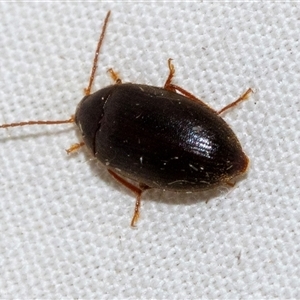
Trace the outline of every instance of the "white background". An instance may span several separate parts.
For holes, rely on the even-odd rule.
[[[181,194],[151,190],[143,196],[141,217],[135,230],[129,226],[135,202],[133,195],[113,180],[104,168],[91,159],[85,148],[69,157],[64,150],[81,139],[74,125],[21,127],[0,130],[0,183],[1,189],[0,212],[0,298],[108,298],[155,299],[229,298],[233,299],[270,298],[300,298],[300,161],[299,88],[300,78],[299,51],[300,5],[296,3],[279,4],[249,3],[152,3],[52,3],[0,3],[0,51],[0,123],[30,120],[67,119],[73,114],[86,86],[100,29],[107,11],[111,9],[112,13],[101,55],[94,91],[111,83],[106,71],[110,66],[117,70],[124,81],[162,86],[168,73],[167,58],[173,58],[176,69],[175,82],[218,110],[234,100],[250,86],[255,92],[248,100],[223,116],[235,131],[251,161],[249,172],[233,189],[225,187],[207,193]]]

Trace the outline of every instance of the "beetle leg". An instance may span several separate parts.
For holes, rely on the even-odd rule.
[[[169,74],[167,79],[164,85],[164,89],[174,91],[175,93],[175,89],[172,86],[171,82],[173,77],[174,77],[175,72],[175,68],[173,64],[171,63],[172,59],[170,57],[168,60]]]
[[[79,142],[81,143],[76,143],[72,145],[71,146],[70,148],[66,149],[67,154],[71,154],[70,153],[75,151],[81,147],[86,143],[82,142]]]
[[[111,68],[109,69],[108,70],[108,71],[111,77],[116,84],[121,84],[122,82],[122,81],[119,77],[118,73],[116,72]]]
[[[225,182],[228,186],[233,187],[235,186],[235,182],[225,181],[227,182]]]
[[[174,92],[178,91],[179,92],[190,99],[196,101],[200,101],[204,104],[208,106],[208,105],[201,100],[196,97],[192,94],[179,86],[175,85],[171,83],[175,73],[175,68],[173,64],[171,63],[172,59],[168,59],[169,74],[164,86],[164,89],[169,90]],[[232,107],[235,106],[242,101],[246,100],[253,91],[250,87],[245,93],[236,100],[215,113],[220,114]]]
[[[140,188],[136,187],[136,186],[130,183],[120,176],[113,171],[109,169],[108,170],[108,171],[117,181],[130,190],[136,194],[136,200],[134,212],[131,223],[131,226],[134,227],[139,217],[139,211],[141,203],[141,196],[144,191],[150,188],[146,185],[142,184],[138,185],[140,186]]]
[[[171,63],[172,59],[168,59],[169,74],[164,86],[164,89],[169,90],[174,92],[178,91],[179,92],[183,95],[187,97],[192,100],[197,101],[201,101],[203,104],[208,105],[196,97],[192,94],[181,87],[173,84],[171,83],[175,73],[175,68],[173,64]]]
[[[179,92],[183,95],[194,101],[199,103],[200,102],[204,105],[208,107],[217,113],[216,111],[200,99],[195,96],[181,87],[173,84],[170,84],[170,90],[174,91],[174,92],[178,91]]]
[[[233,102],[229,104],[217,112],[219,114],[220,114],[232,107],[235,106],[242,101],[246,100],[253,91],[250,87],[245,93],[236,100]]]

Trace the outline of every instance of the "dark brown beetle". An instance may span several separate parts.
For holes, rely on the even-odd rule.
[[[66,151],[71,152],[85,144],[92,154],[102,163],[106,166],[110,174],[122,184],[134,192],[137,196],[134,215],[131,224],[135,225],[139,215],[140,198],[143,191],[152,188],[177,191],[197,191],[212,188],[222,184],[232,185],[229,181],[247,170],[248,160],[235,134],[219,114],[247,98],[252,89],[247,90],[239,99],[217,112],[179,86],[172,84],[172,80],[175,70],[169,58],[169,75],[163,88],[145,85],[127,83],[123,84],[114,71],[110,68],[110,73],[116,84],[104,88],[92,94],[91,89],[94,78],[99,52],[104,36],[110,12],[108,12],[97,47],[89,85],[85,91],[86,95],[79,104],[74,117],[68,120],[60,121],[33,121],[8,124],[3,124],[0,128],[37,124],[58,124],[75,122],[81,131],[84,143],[76,144]],[[126,180],[126,177],[138,183],[138,187]]]

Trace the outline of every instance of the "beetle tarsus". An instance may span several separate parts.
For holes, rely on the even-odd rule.
[[[172,84],[171,83],[175,73],[175,68],[173,64],[171,63],[172,59],[170,57],[168,60],[169,74],[167,79],[164,85],[164,89],[171,90],[169,91],[174,91],[175,93],[175,89],[174,89]]]
[[[72,145],[71,146],[70,148],[66,149],[67,154],[71,154],[70,153],[75,151],[82,147],[82,146],[86,144],[83,142],[79,142],[81,143],[76,143]]]
[[[141,190],[137,194],[137,196],[135,206],[134,213],[132,218],[131,225],[132,227],[136,227],[136,225],[135,225],[138,220],[140,215],[139,211],[141,203],[141,199],[142,193],[146,190],[151,188],[145,184],[141,183],[139,183],[139,186]]]
[[[138,220],[140,215],[139,212],[140,207],[141,203],[141,195],[143,191],[141,191],[137,196],[135,206],[134,212],[131,222],[131,227],[136,227],[136,223]]]
[[[122,81],[119,76],[117,72],[116,72],[111,68],[109,69],[108,70],[108,71],[111,77],[115,83],[116,84],[121,84],[122,82]]]
[[[219,111],[216,113],[220,114],[233,107],[234,106],[235,106],[241,102],[242,101],[246,100],[253,91],[250,87],[245,93],[236,100],[233,102],[229,104],[223,108]]]

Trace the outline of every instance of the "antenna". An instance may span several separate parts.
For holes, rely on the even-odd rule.
[[[73,123],[74,121],[74,117],[73,115],[70,119],[66,120],[47,121],[29,121],[13,123],[8,124],[4,124],[0,125],[0,128],[16,127],[20,126],[33,125],[51,125],[58,124],[69,123]]]
[[[106,29],[109,17],[111,12],[109,10],[105,18],[101,33],[97,46],[95,53],[93,64],[89,81],[88,87],[84,89],[84,92],[86,96],[90,95],[91,91],[91,88],[94,80],[95,74],[97,67],[97,63],[103,39],[104,39]],[[76,118],[72,115],[70,119],[64,120],[43,120],[19,122],[12,123],[8,123],[0,125],[0,128],[17,127],[21,126],[34,125],[54,125],[68,123],[74,123],[75,119]]]
[[[101,34],[98,42],[94,57],[93,64],[89,81],[88,87],[84,89],[85,94],[86,96],[90,95],[91,86],[92,86],[94,80],[95,74],[97,67],[97,63],[99,54],[103,39],[104,39],[106,29],[108,21],[111,11],[108,11],[108,12],[104,21]]]

